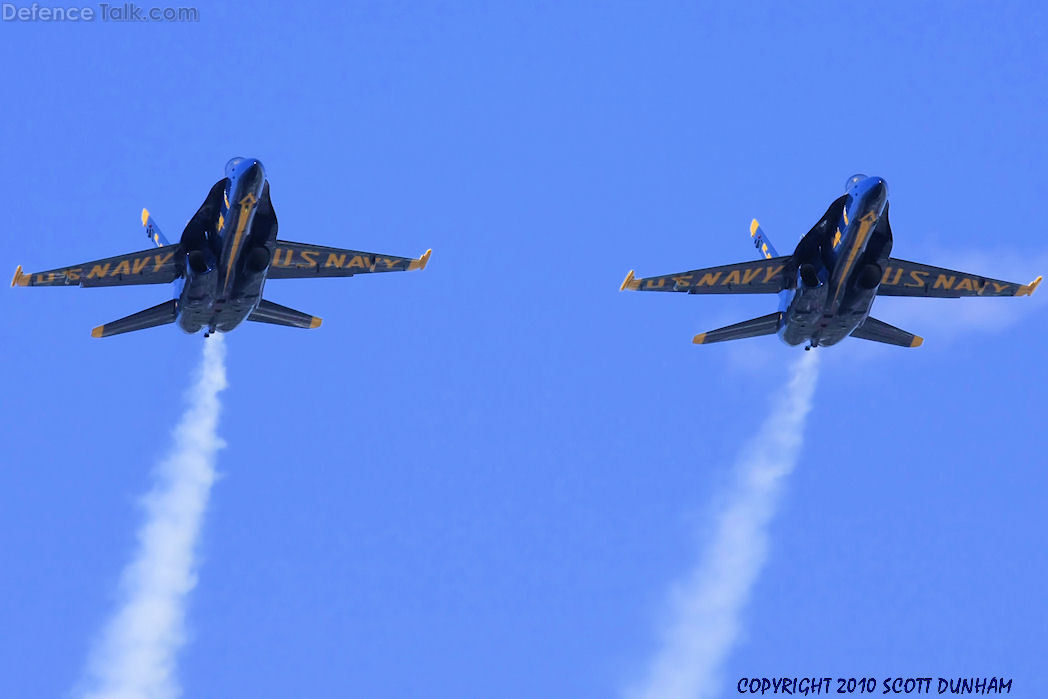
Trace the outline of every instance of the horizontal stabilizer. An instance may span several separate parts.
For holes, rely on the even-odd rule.
[[[248,321],[273,324],[291,327],[312,329],[321,326],[322,319],[263,299],[259,303],[258,307],[247,317]]]
[[[923,338],[910,333],[871,317],[867,317],[867,319],[851,333],[852,337],[905,347],[919,347],[923,342]]]
[[[177,301],[173,299],[118,320],[97,327],[92,330],[92,336],[98,338],[106,337],[172,323],[177,319]]]
[[[776,312],[771,314],[731,325],[715,330],[697,335],[693,339],[693,344],[706,344],[773,334],[777,333],[782,313]]]

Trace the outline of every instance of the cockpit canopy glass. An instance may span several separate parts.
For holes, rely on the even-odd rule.
[[[845,187],[845,191],[849,190],[857,183],[867,178],[867,176],[863,174],[855,174],[848,178]]]

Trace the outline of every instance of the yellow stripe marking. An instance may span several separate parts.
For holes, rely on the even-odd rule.
[[[246,228],[248,219],[248,214],[257,201],[253,193],[249,192],[240,202],[240,214],[237,225],[227,267],[226,275],[223,289],[228,288],[232,267],[236,258],[243,234]]]
[[[143,208],[141,214],[141,220],[144,227],[148,225],[149,212],[147,208]]]
[[[755,236],[756,232],[759,227],[758,221],[754,218],[751,222],[750,227],[750,231],[751,237]]]
[[[850,272],[852,266],[859,251],[863,245],[872,228],[873,223],[877,216],[871,211],[862,217],[859,222],[860,224],[857,234],[857,240],[852,246],[844,268],[838,281],[833,300],[836,301],[840,294],[841,289]]]

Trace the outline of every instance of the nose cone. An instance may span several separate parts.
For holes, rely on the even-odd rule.
[[[882,178],[876,177],[872,177],[870,186],[866,194],[867,201],[872,208],[881,209],[886,201],[888,192],[886,183]]]
[[[265,179],[265,172],[261,162],[256,159],[245,159],[241,165],[244,175],[251,179]]]
[[[260,160],[248,158],[238,158],[232,166],[229,176],[233,183],[233,192],[230,198],[238,202],[242,202],[244,198],[250,195],[252,204],[260,198],[266,181],[265,172]]]
[[[234,178],[242,177],[246,175],[248,179],[261,179],[265,177],[264,169],[260,161],[253,158],[235,157],[228,161],[225,167],[225,177]]]

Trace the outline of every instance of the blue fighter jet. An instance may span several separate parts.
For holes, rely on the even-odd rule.
[[[262,163],[253,158],[235,158],[226,163],[225,176],[213,186],[198,211],[187,224],[178,243],[169,244],[146,209],[142,209],[142,223],[157,248],[37,273],[25,273],[18,265],[11,286],[74,286],[89,287],[176,283],[173,299],[92,330],[93,337],[105,337],[176,322],[187,333],[229,332],[244,320],[302,328],[318,328],[322,319],[261,298],[266,279],[345,277],[359,274],[424,269],[432,251],[428,251],[417,259],[277,240],[277,221],[271,201],[269,184]]]
[[[669,291],[696,294],[732,294],[779,293],[781,303],[777,312],[694,336],[694,344],[706,344],[777,333],[784,342],[793,346],[805,344],[805,348],[834,345],[848,336],[905,347],[919,347],[924,339],[868,315],[876,296],[906,296],[948,298],[967,296],[1030,296],[1042,280],[1040,276],[1027,285],[1008,282],[890,257],[893,241],[888,215],[888,188],[883,178],[854,175],[846,181],[845,194],[834,201],[816,225],[804,235],[791,255],[779,256],[755,219],[749,228],[761,260],[640,279],[630,270],[620,290]]]

